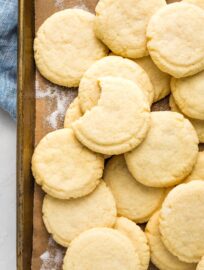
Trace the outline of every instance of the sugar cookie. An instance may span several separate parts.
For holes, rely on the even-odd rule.
[[[171,82],[171,87],[172,93],[176,103],[182,112],[189,117],[201,120],[204,120],[204,71],[201,72],[193,76],[186,78],[179,79],[175,79],[173,78]]]
[[[72,103],[71,103],[66,112],[64,122],[64,128],[70,128],[72,124],[73,123],[80,118],[83,114],[80,107],[79,102],[79,100],[77,96]],[[109,155],[104,155],[105,160],[106,159],[112,157]]]
[[[104,161],[102,156],[89,150],[79,143],[75,137],[73,131],[67,128],[63,129],[57,130],[47,134],[40,142],[35,149],[32,161],[32,168],[33,174],[37,183],[42,186],[43,190],[52,196],[61,199],[66,199],[80,197],[88,194],[96,187],[103,173]]]
[[[203,9],[204,9],[204,1],[202,0],[181,0],[184,2],[194,4],[198,6]]]
[[[91,65],[93,63],[108,54],[108,49],[95,37],[94,28],[93,30],[95,16],[89,12],[79,9],[65,9],[54,14],[45,21],[38,30],[34,43],[34,52],[36,64],[40,72],[44,77],[52,82],[63,86],[72,87],[77,87],[83,74]]]
[[[70,128],[72,123],[79,119],[83,114],[82,115],[81,109],[79,104],[79,100],[77,96],[70,105],[67,110],[65,115],[64,124],[64,128]]]
[[[90,110],[94,106],[96,105],[100,96],[100,88],[98,83],[98,79],[102,77],[109,76],[113,76],[122,77],[131,80],[137,84],[147,95],[150,105],[152,104],[154,91],[152,84],[146,72],[138,65],[133,61],[119,56],[115,56],[111,55],[103,58],[93,64],[84,74],[81,80],[79,87],[79,100],[82,111]]]
[[[130,58],[137,58],[142,57],[148,54],[146,43],[147,43],[146,36],[146,30],[148,22],[152,15],[162,7],[166,5],[166,2],[163,0],[153,0],[149,1],[143,0],[116,0],[100,0],[96,7],[96,16],[95,25],[96,35],[109,47],[111,51],[118,55]]]
[[[192,171],[188,177],[183,181],[188,182],[195,180],[204,180],[204,150],[203,152],[199,152],[197,160],[195,166],[194,166]]]
[[[190,123],[191,122],[195,129],[197,133],[199,140],[200,143],[204,143],[204,121],[202,120],[201,120],[190,118],[185,115],[184,116],[184,117],[189,119]],[[169,105],[172,111],[177,112],[183,114],[177,105],[174,99],[173,95],[171,95],[169,101]]]
[[[112,229],[104,228],[97,228],[86,231],[75,238],[68,249],[64,259],[63,270],[84,270],[85,268],[91,270],[100,270],[104,269],[109,270],[140,270],[141,265],[140,264],[139,257],[135,251],[134,247],[128,238],[121,233],[116,230]]]
[[[115,156],[109,160],[105,168],[104,175],[104,179],[107,184],[111,190],[115,199],[116,203],[117,210],[119,215],[126,217],[138,223],[142,223],[147,221],[156,210],[161,207],[162,202],[165,196],[165,189],[159,188],[153,188],[145,186],[136,181],[132,176],[128,170],[123,156]]]
[[[150,254],[149,247],[147,243],[147,239],[145,234],[139,226],[133,222],[128,219],[123,217],[119,217],[116,221],[115,228],[130,239],[139,257],[140,262],[141,266],[140,270],[147,270],[149,265],[150,258]]]
[[[115,202],[113,197],[110,191],[106,186],[104,182],[101,182],[93,192],[81,198],[66,200],[60,200],[46,195],[43,204],[43,219],[48,232],[52,234],[56,242],[66,247],[67,247],[72,240],[82,232],[95,227],[111,227],[114,225],[116,218],[116,211]]]
[[[130,152],[125,154],[125,156],[128,168],[134,177],[140,182],[145,185],[155,187],[169,187],[177,184],[183,180],[191,171],[196,161],[198,153],[198,140],[197,135],[193,127],[188,120],[183,117],[183,115],[173,112],[167,111],[151,112],[151,128],[142,144]]]
[[[204,270],[204,255],[201,260],[198,264],[196,270]]]
[[[88,111],[78,120],[72,125],[76,136],[83,144],[93,151],[108,155],[119,154],[129,151],[141,143],[147,133],[150,123],[149,104],[144,94],[136,84],[131,81],[118,77],[102,77],[99,82],[102,92],[98,104],[89,111]]]
[[[154,100],[152,101],[156,102],[168,95],[170,92],[170,79],[171,79],[170,75],[161,71],[154,63],[151,58],[152,57],[147,56],[136,60],[136,63],[140,65],[147,73],[153,85],[154,91]]]
[[[160,216],[160,226],[159,226],[162,237],[163,242],[170,252],[176,256],[181,260],[185,262],[192,263],[199,262],[204,253],[204,243],[203,239],[204,231],[204,227],[203,223],[204,219],[204,181],[193,181],[186,184],[182,184],[174,188],[167,196],[162,206]]]
[[[162,241],[161,236],[159,229],[159,212],[156,212],[150,219],[145,229],[148,240],[149,246],[150,246],[151,258],[152,263],[161,270],[193,270],[197,269],[195,264],[190,264],[180,261],[177,257],[170,253],[164,245]]]
[[[147,37],[148,41],[147,45],[150,55],[157,66],[163,71],[170,74],[176,78],[185,77],[195,74],[204,69],[204,29],[203,25],[204,19],[204,11],[197,6],[182,2],[177,3],[173,3],[162,8],[154,15],[152,17],[147,28]]]

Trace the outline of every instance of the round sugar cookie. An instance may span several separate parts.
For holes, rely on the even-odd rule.
[[[104,77],[99,80],[99,82],[102,92],[98,104],[89,111],[88,111],[78,120],[72,125],[76,136],[84,145],[93,151],[108,155],[120,154],[129,151],[141,143],[147,133],[150,123],[150,115],[148,102],[144,94],[136,84],[129,80],[118,77]]]
[[[93,270],[100,270],[104,269],[111,270],[141,270],[140,266],[141,267],[138,255],[135,251],[135,249],[133,245],[129,239],[121,233],[116,230],[112,229],[104,228],[95,228],[87,231],[81,234],[71,242],[69,249],[67,251],[64,259],[63,270],[84,270],[86,265],[86,269]]]
[[[143,0],[116,0],[100,0],[96,7],[96,16],[95,25],[96,35],[109,47],[111,51],[118,55],[130,58],[137,58],[142,57],[148,54],[147,47],[146,30],[148,22],[152,15],[156,12],[162,7],[166,5],[166,2],[163,0],[153,0],[149,1]]]
[[[195,180],[204,180],[204,150],[203,152],[199,152],[197,160],[194,167],[193,168],[193,169],[189,176],[183,181],[188,182]]]
[[[171,79],[170,75],[161,71],[154,63],[151,58],[152,57],[147,56],[136,60],[136,63],[140,65],[147,73],[153,85],[154,91],[154,97],[153,102],[156,102],[167,96],[170,92],[170,79]]]
[[[67,110],[65,115],[64,124],[64,128],[70,128],[73,122],[75,122],[77,120],[83,115],[79,104],[79,100],[77,96],[70,105]]]
[[[204,71],[190,77],[179,79],[175,79],[173,78],[171,82],[171,87],[172,93],[176,103],[182,112],[189,117],[196,119],[203,120],[204,120]]]
[[[152,104],[154,91],[152,84],[146,72],[138,65],[133,61],[119,56],[115,56],[111,55],[103,58],[93,64],[84,74],[80,82],[79,89],[79,100],[82,111],[90,110],[94,106],[96,105],[100,97],[101,92],[100,87],[98,83],[98,79],[102,77],[109,76],[115,76],[120,77],[131,80],[137,84],[147,95],[150,105]]]
[[[176,256],[181,260],[188,263],[195,263],[199,262],[204,253],[204,243],[203,239],[204,231],[204,182],[202,181],[193,181],[186,184],[182,184],[176,187],[171,191],[169,193],[163,203],[160,214],[160,226],[159,226],[162,237],[162,240],[170,252]]]
[[[199,140],[200,143],[204,143],[204,121],[202,120],[200,120],[187,117],[189,116],[184,115],[184,117],[188,118],[190,122],[191,122],[195,129],[197,133]],[[177,105],[173,96],[174,95],[170,95],[169,104],[170,107],[172,111],[177,112],[183,114]]]
[[[168,111],[151,112],[151,127],[144,141],[136,148],[130,152],[125,154],[126,162],[129,170],[136,179],[141,183],[148,186],[157,187],[168,187],[176,185],[184,179],[191,171],[196,161],[198,154],[198,140],[197,135],[191,123],[180,114]]]
[[[113,197],[110,191],[106,186],[103,180],[96,188],[93,192],[81,198],[66,200],[60,200],[52,197],[48,195],[45,196],[43,204],[43,219],[48,232],[52,234],[56,242],[66,247],[68,246],[70,242],[82,232],[95,227],[111,227],[114,225],[116,218],[116,211],[115,202]]]
[[[182,2],[184,2],[196,5],[201,8],[204,9],[204,0],[182,0]]]
[[[79,102],[79,100],[77,96],[72,103],[71,103],[66,112],[64,122],[64,128],[71,128],[72,124],[73,123],[80,118],[83,114],[80,107]],[[105,159],[110,158],[110,155],[104,155],[104,157]]]
[[[104,165],[104,160],[101,155],[93,152],[86,148],[76,139],[72,130],[68,128],[64,129],[61,129],[48,133],[39,143],[35,149],[32,159],[32,168],[33,174],[37,183],[42,186],[43,190],[51,196],[61,199],[75,198],[87,195],[89,193],[94,190],[102,176]]]
[[[204,255],[201,260],[198,264],[196,270],[204,270]]]
[[[195,264],[190,264],[180,261],[177,257],[170,253],[166,247],[164,245],[162,241],[161,236],[159,229],[159,212],[156,212],[150,219],[148,223],[147,224],[145,231],[147,236],[150,249],[152,263],[161,270],[193,270],[197,269]]]
[[[146,222],[157,209],[161,207],[162,202],[165,196],[165,189],[148,187],[141,184],[135,180],[128,170],[123,156],[115,156],[110,159],[107,164],[104,171],[104,180],[111,190],[115,199],[116,203],[117,211],[120,216],[123,216],[135,221],[135,222],[140,223]]]
[[[130,239],[132,243],[135,248],[137,254],[138,254],[141,266],[140,270],[147,270],[149,265],[150,258],[150,254],[149,247],[147,241],[146,235],[145,234],[139,226],[135,223],[126,218],[122,217],[116,218],[115,229],[119,231]]]
[[[68,87],[77,87],[83,74],[94,62],[107,55],[108,50],[96,37],[94,31],[94,24],[95,16],[89,12],[79,9],[65,9],[54,14],[47,19],[45,21],[38,30],[34,43],[34,52],[36,64],[41,74],[47,79],[54,83]]]
[[[203,25],[204,19],[204,11],[198,7],[194,5],[182,2],[177,3],[173,3],[162,8],[154,15],[152,17],[147,28],[147,37],[148,41],[147,45],[150,55],[157,66],[163,71],[177,78],[186,77],[195,74],[204,69],[204,29]]]

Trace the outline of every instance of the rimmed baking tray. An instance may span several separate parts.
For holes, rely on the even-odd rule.
[[[35,3],[37,3],[39,10],[53,5],[54,0],[19,0],[19,13],[18,52],[18,105],[17,122],[18,126],[17,133],[17,212],[17,270],[27,270],[31,269],[33,240],[33,220],[34,182],[31,171],[31,159],[34,147],[36,136],[38,141],[44,133],[48,132],[48,127],[43,131],[44,123],[40,127],[41,132],[36,132],[36,118],[38,124],[41,120],[40,116],[47,113],[46,100],[42,102],[36,99],[36,71],[33,56],[33,41],[35,33]],[[93,10],[97,0],[63,0],[73,6],[74,4],[83,3],[91,10]],[[73,99],[76,94],[75,90],[71,89],[69,98]],[[156,109],[166,109],[161,107],[168,102],[165,102],[155,106]],[[49,83],[40,78],[42,84],[45,85]],[[43,17],[36,23],[39,24],[46,18]],[[62,1],[56,0],[55,3],[62,3]],[[170,0],[166,2],[175,2],[175,0]],[[155,269],[157,268],[150,267],[150,269]],[[50,108],[53,107],[49,104]],[[39,74],[37,76],[39,79]],[[40,94],[42,97],[42,92]]]
[[[27,270],[31,268],[32,244],[33,209],[33,180],[31,172],[30,163],[33,150],[34,142],[35,116],[35,91],[34,87],[35,77],[35,67],[33,57],[33,51],[32,47],[34,34],[34,0],[19,0],[19,17],[18,40],[18,88],[17,119],[17,199],[17,270]]]

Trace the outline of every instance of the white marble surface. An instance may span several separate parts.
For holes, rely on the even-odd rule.
[[[16,270],[16,123],[10,118],[8,114],[4,112],[0,108],[0,270]]]

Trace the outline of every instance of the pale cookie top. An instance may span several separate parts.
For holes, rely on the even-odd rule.
[[[197,160],[195,166],[194,166],[192,171],[189,176],[185,179],[185,182],[189,182],[195,180],[204,180],[204,150],[203,152],[199,152]]]
[[[66,199],[80,197],[90,193],[95,188],[103,174],[104,160],[102,156],[87,149],[76,139],[72,130],[68,128],[64,129],[60,129],[47,134],[39,143],[35,149],[32,159],[32,168],[33,174],[37,183],[42,186],[43,190],[51,196],[61,199]]]
[[[86,265],[86,269],[99,270],[105,269],[108,270],[141,270],[140,266],[141,267],[138,255],[135,251],[135,249],[133,245],[129,239],[117,230],[105,228],[97,228],[86,231],[75,238],[68,249],[64,259],[63,270],[84,270]]]
[[[151,218],[147,224],[145,231],[148,239],[149,247],[150,245],[151,259],[152,263],[161,270],[193,270],[197,269],[195,264],[190,264],[180,261],[177,257],[170,253],[166,247],[164,245],[162,241],[161,236],[159,229],[159,212],[156,212]]]
[[[179,3],[173,3],[162,8],[151,18],[147,29],[148,47],[151,56],[153,60],[160,69],[165,72],[168,73],[177,78],[184,77],[195,74],[204,69],[204,29],[203,25],[204,21],[204,11],[197,6],[181,2]]]
[[[60,200],[46,195],[43,204],[43,219],[48,232],[52,234],[56,242],[66,247],[67,247],[72,240],[82,232],[95,227],[111,227],[114,225],[116,218],[116,211],[115,202],[113,197],[110,191],[106,186],[103,180],[96,188],[93,192],[84,197],[75,199],[67,200]]]
[[[71,128],[72,124],[77,120],[83,115],[82,111],[80,107],[79,100],[78,96],[77,96],[70,105],[67,110],[65,115],[64,122],[64,128]],[[104,155],[104,158],[110,158],[110,155]]]
[[[79,102],[79,100],[77,96],[69,106],[66,112],[64,122],[64,128],[70,128],[73,122],[74,122],[80,118],[83,114],[80,107]]]
[[[123,156],[116,156],[110,159],[105,167],[104,174],[104,179],[107,184],[110,188],[112,192],[116,202],[117,210],[119,215],[126,217],[138,223],[142,223],[147,221],[150,217],[157,209],[161,207],[162,202],[165,196],[165,189],[159,188],[153,188],[145,186],[141,184],[135,179],[133,177],[128,170]]]
[[[137,58],[142,57],[148,54],[147,48],[146,31],[147,25],[152,15],[162,7],[166,5],[166,2],[163,0],[153,0],[149,1],[143,0],[100,0],[96,8],[96,17],[95,24],[96,34],[114,53],[125,57],[132,58]]]
[[[141,183],[148,186],[157,187],[169,187],[179,183],[190,173],[196,161],[198,153],[198,140],[197,135],[191,123],[180,114],[168,111],[151,112],[151,127],[144,141],[136,148],[130,152],[125,154],[125,156],[128,168],[134,177]]]
[[[119,154],[129,151],[141,143],[147,133],[150,123],[150,115],[148,102],[144,94],[136,84],[131,81],[117,77],[102,77],[99,82],[102,92],[98,104],[89,111],[86,112],[80,119],[75,122],[72,126],[77,137],[81,142],[93,151],[108,155]]]
[[[139,257],[140,262],[141,266],[140,270],[147,270],[149,265],[150,258],[150,254],[149,247],[147,241],[146,235],[145,234],[139,226],[135,223],[126,218],[122,217],[120,217],[116,219],[115,229],[116,229],[126,236],[130,239]]]
[[[195,263],[199,262],[204,253],[204,240],[203,242],[204,228],[203,224],[204,218],[204,181],[193,181],[186,184],[182,184],[174,188],[167,196],[162,206],[160,217],[160,230],[162,237],[163,242],[170,252],[176,256],[181,260],[185,262],[191,263]]]
[[[204,270],[204,255],[201,260],[198,264],[196,270]]]
[[[204,9],[204,0],[182,0],[182,2],[184,2],[194,4],[198,6],[203,9]]]
[[[171,76],[168,74],[161,71],[154,63],[151,58],[152,57],[147,56],[136,60],[136,63],[140,65],[147,73],[153,85],[154,91],[154,97],[153,101],[156,102],[168,95],[170,92],[170,82]]]
[[[190,122],[191,122],[195,129],[197,133],[199,140],[200,143],[204,143],[204,121],[202,120],[201,120],[190,118],[185,115],[183,116],[187,118],[188,118]],[[177,105],[174,98],[172,94],[171,95],[169,101],[169,105],[172,111],[177,112],[183,114],[180,109]]]
[[[187,78],[175,79],[173,78],[171,82],[171,89],[176,103],[182,112],[189,117],[196,119],[203,120],[204,120],[204,71],[201,72],[193,76]]]
[[[109,76],[113,76],[122,77],[131,80],[137,84],[147,95],[150,105],[151,105],[153,100],[154,90],[151,82],[146,72],[138,65],[134,61],[118,56],[107,56],[96,62],[85,72],[81,80],[79,87],[79,100],[82,111],[90,110],[92,107],[96,105],[100,96],[101,92],[100,87],[98,83],[98,79],[102,77]]]
[[[107,55],[108,49],[95,37],[94,28],[93,30],[95,16],[89,12],[79,9],[65,9],[54,14],[50,17],[42,24],[37,33],[34,44],[34,49],[36,64],[40,72],[44,77],[52,82],[63,86],[72,87],[77,87],[83,74],[89,67],[93,63],[97,60]]]

